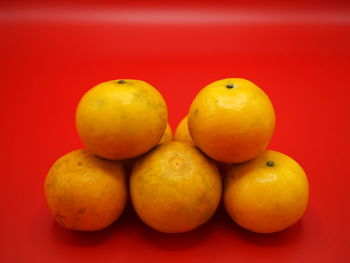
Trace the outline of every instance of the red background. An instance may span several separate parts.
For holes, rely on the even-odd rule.
[[[234,4],[218,0],[214,1],[169,2],[165,4],[160,1],[140,2],[121,2],[117,5],[112,2],[82,1],[74,2],[52,1],[50,5],[39,2],[2,2],[0,10],[0,46],[1,130],[1,173],[0,262],[122,262],[129,261],[152,262],[251,262],[350,262],[349,219],[349,165],[350,33],[350,9],[346,1],[327,2],[317,1],[305,3],[301,1],[274,2],[244,1]],[[118,78],[134,78],[148,81],[162,93],[167,102],[169,110],[169,121],[173,129],[187,112],[190,104],[196,93],[207,84],[225,77],[243,77],[253,81],[266,91],[274,104],[277,115],[277,129],[269,148],[289,154],[301,164],[307,172],[310,183],[310,202],[304,218],[291,228],[276,234],[262,235],[251,233],[240,228],[232,222],[222,207],[208,223],[196,230],[185,234],[169,235],[156,232],[142,223],[129,205],[119,220],[106,230],[94,233],[81,233],[65,230],[54,221],[47,208],[43,193],[43,181],[50,166],[59,156],[82,146],[74,127],[75,108],[82,94],[97,83]]]

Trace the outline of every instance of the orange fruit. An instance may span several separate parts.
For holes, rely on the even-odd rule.
[[[198,147],[210,157],[218,161],[230,163],[238,163],[246,161],[255,157],[261,153],[267,146],[274,131],[275,125],[275,115],[273,107],[267,95],[257,86],[253,83],[247,80],[239,78],[228,78],[213,82],[201,90],[194,100],[190,108],[188,119],[188,125],[189,131],[193,140]]]
[[[169,142],[172,140],[173,134],[172,136],[172,131],[170,126],[168,122],[167,124],[166,129],[159,143],[159,144],[167,142]]]
[[[142,158],[138,160],[133,169],[130,179],[130,194],[133,205],[138,215],[146,224],[159,231],[167,233],[176,233],[189,231],[203,224],[212,217],[219,203],[221,197],[222,185],[221,178],[216,167],[213,162],[206,157],[196,148],[192,145],[182,142],[173,142],[161,144]]]
[[[176,129],[174,137],[175,142],[176,141],[181,141],[186,142],[190,144],[194,144],[194,143],[189,132],[188,127],[187,120],[187,116],[185,116],[181,121]]]
[[[127,200],[127,185],[124,171],[120,162],[102,159],[85,150],[76,150],[65,155],[56,161],[50,170],[46,178],[44,188],[47,202],[51,211],[57,222],[69,229],[84,231],[95,231],[107,227],[119,217],[123,210]]]
[[[159,143],[164,133],[167,123],[167,107],[165,102],[160,93],[153,87],[144,81],[138,80],[124,79],[126,80],[114,80],[101,83],[86,92],[80,101],[76,113],[76,126],[79,134],[82,140],[89,150],[99,156],[109,159],[116,160],[130,158],[138,156],[148,151]]]
[[[256,158],[247,162],[233,166],[226,177],[224,185],[224,192],[223,197],[225,206],[228,213],[236,223],[245,228],[258,233],[270,233],[280,231],[296,223],[302,216],[307,206],[309,189],[308,185],[308,181],[304,171],[299,164],[287,155],[274,151],[269,150],[264,152]]]

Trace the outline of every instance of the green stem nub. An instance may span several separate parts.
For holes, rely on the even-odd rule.
[[[231,89],[235,86],[234,85],[230,83],[226,85],[226,88]]]
[[[122,79],[123,80],[119,80],[118,83],[121,84],[125,84],[126,82],[126,81]]]
[[[267,161],[266,164],[268,167],[272,167],[276,165],[275,164],[273,161]]]

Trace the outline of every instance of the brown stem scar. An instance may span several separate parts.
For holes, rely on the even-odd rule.
[[[266,164],[268,167],[272,167],[276,165],[275,164],[273,161],[267,161]]]

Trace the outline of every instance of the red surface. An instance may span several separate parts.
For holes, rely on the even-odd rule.
[[[97,8],[93,1],[79,8],[68,3],[62,4],[56,1],[55,7],[42,7],[38,1],[36,5],[5,3],[0,11],[1,53],[0,67],[1,93],[1,173],[0,262],[122,262],[129,261],[152,262],[252,262],[350,262],[349,222],[350,218],[349,166],[350,32],[350,8],[345,2],[319,2],[315,5],[309,4],[286,2],[273,5],[250,2],[235,7],[216,1],[214,10],[209,9],[211,3],[207,2],[199,7],[198,1],[187,4],[169,4],[156,8],[158,3],[116,6],[108,3]],[[82,147],[74,126],[75,107],[84,92],[99,82],[117,78],[133,78],[146,80],[158,88],[168,103],[170,123],[174,130],[180,119],[185,115],[194,96],[206,84],[225,77],[244,77],[258,84],[271,98],[277,113],[277,129],[270,146],[295,158],[306,170],[310,183],[310,202],[304,218],[294,226],[280,233],[268,235],[253,234],[240,228],[232,222],[222,207],[210,221],[199,229],[186,234],[170,235],[158,233],[140,222],[130,205],[120,219],[108,229],[94,233],[79,233],[66,230],[54,222],[46,205],[43,194],[43,182],[49,168],[56,159],[71,150]]]

